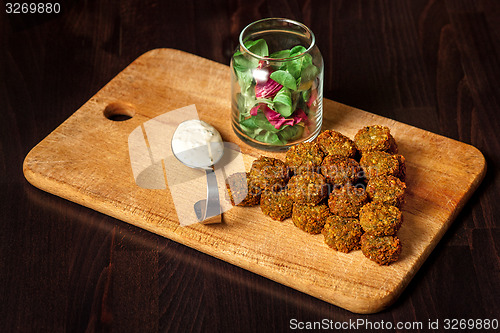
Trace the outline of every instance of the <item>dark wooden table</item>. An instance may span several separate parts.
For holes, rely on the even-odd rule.
[[[498,172],[500,161],[500,4],[497,0],[299,1],[192,1],[126,0],[118,1],[61,1],[60,14],[6,14],[7,5],[3,2],[0,17],[1,70],[0,77],[0,332],[157,332],[195,331],[214,332],[277,332],[315,321],[330,325],[348,323],[394,326],[403,323],[422,326],[425,332],[431,321],[442,329],[456,321],[458,327],[470,318],[486,327],[487,320],[500,320],[500,241],[499,216],[500,179]],[[314,31],[325,62],[325,97],[474,145],[482,151],[489,165],[485,179],[396,303],[386,310],[374,315],[354,314],[166,239],[34,188],[22,176],[22,162],[28,151],[61,123],[134,59],[152,48],[174,47],[227,65],[241,29],[254,20],[270,16],[288,17],[302,21]]]

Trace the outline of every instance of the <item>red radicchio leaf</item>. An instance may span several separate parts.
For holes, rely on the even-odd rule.
[[[261,105],[262,104],[258,104],[253,107],[252,108],[250,111],[250,115],[252,116],[256,116]]]
[[[255,71],[254,76],[256,80],[255,93],[257,99],[264,98],[271,98],[275,96],[282,87],[282,85],[273,80],[268,77],[273,71],[268,62],[260,60],[258,65]]]
[[[290,116],[296,119],[296,124],[302,121],[303,121],[305,125],[308,125],[309,123],[309,119],[305,113],[302,109],[298,109]]]
[[[307,125],[308,120],[307,116],[302,109],[298,109],[288,118],[283,117],[282,115],[275,111],[271,109],[266,105],[264,105],[263,110],[264,114],[268,120],[276,129],[280,129],[283,125],[288,125],[292,126],[302,121]]]
[[[257,99],[264,98],[271,98],[275,96],[281,89],[282,85],[273,80],[269,78],[265,83],[257,83],[255,86],[255,94]]]

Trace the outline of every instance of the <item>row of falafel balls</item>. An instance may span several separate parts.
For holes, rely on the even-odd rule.
[[[231,203],[240,206],[251,206],[260,205],[262,212],[273,219],[281,221],[291,218],[295,226],[311,234],[323,234],[325,242],[329,247],[345,253],[360,249],[365,256],[381,265],[387,265],[397,260],[401,251],[401,243],[396,234],[402,222],[401,206],[404,202],[405,184],[405,158],[398,153],[397,145],[387,126],[373,125],[359,129],[353,140],[335,130],[324,130],[313,142],[304,142],[291,147],[286,153],[285,161],[275,158],[262,156],[254,161],[249,172],[236,173],[227,178],[226,183]]]

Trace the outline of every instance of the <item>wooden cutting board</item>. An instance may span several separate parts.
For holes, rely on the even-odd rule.
[[[404,223],[398,234],[403,245],[400,260],[391,265],[382,267],[369,260],[359,251],[343,254],[328,248],[320,235],[310,235],[296,228],[290,219],[280,222],[274,221],[262,214],[259,207],[235,207],[223,214],[223,223],[208,225],[196,224],[180,227],[169,189],[147,189],[137,185],[132,172],[127,139],[131,132],[149,120],[170,111],[194,104],[201,118],[217,128],[225,141],[236,143],[244,155],[247,169],[252,159],[263,154],[284,159],[283,153],[268,153],[259,151],[241,142],[233,132],[230,123],[230,70],[227,66],[174,49],[155,49],[139,57],[33,149],[26,157],[23,168],[26,179],[36,187],[163,236],[328,302],[358,313],[378,312],[394,302],[429,255],[483,178],[486,168],[484,156],[472,146],[326,99],[324,103],[324,129],[334,129],[352,138],[362,126],[381,124],[389,127],[407,161],[407,201],[403,208]],[[127,114],[134,117],[125,121],[114,121],[106,118],[117,114]]]

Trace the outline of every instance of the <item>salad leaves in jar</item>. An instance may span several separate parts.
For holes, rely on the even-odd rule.
[[[299,45],[269,54],[269,47],[264,39],[246,41],[244,45],[247,52],[237,51],[233,54],[232,67],[239,89],[235,96],[239,127],[246,135],[255,140],[266,144],[277,145],[284,145],[310,135],[310,125],[314,125],[316,112],[318,107],[318,90],[320,70],[313,62],[313,58],[304,46]]]

